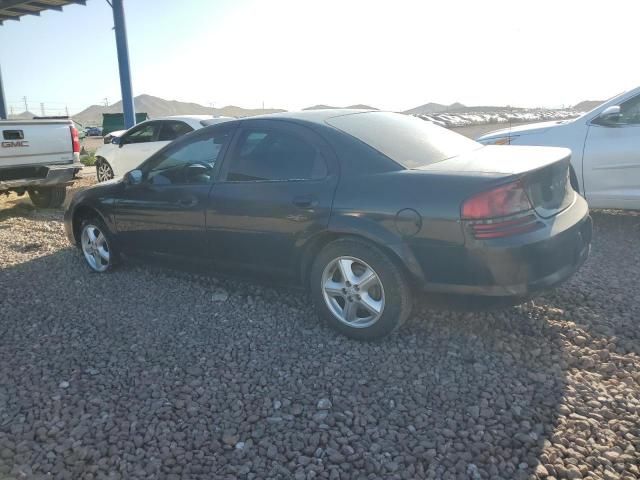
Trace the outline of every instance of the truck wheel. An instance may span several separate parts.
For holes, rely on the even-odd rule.
[[[38,187],[30,189],[28,193],[33,204],[39,208],[57,208],[63,205],[66,195],[66,186],[55,186],[51,187]]]
[[[110,180],[114,178],[114,173],[112,168],[106,160],[101,159],[96,162],[96,173],[98,182],[104,182]]]
[[[375,340],[388,335],[402,325],[411,312],[412,296],[411,288],[404,273],[389,256],[373,245],[353,239],[339,239],[327,245],[315,259],[310,276],[312,297],[318,314],[334,329],[349,337],[360,340]]]

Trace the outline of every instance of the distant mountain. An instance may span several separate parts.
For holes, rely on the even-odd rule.
[[[204,106],[196,103],[184,102],[173,100],[167,100],[149,95],[143,94],[134,98],[135,108],[137,112],[143,112],[148,114],[150,118],[174,115],[208,115],[242,117],[251,116],[268,113],[282,112],[286,110],[276,109],[246,109],[234,106],[226,106],[222,108],[213,108]],[[78,113],[71,117],[82,125],[101,124],[103,113],[122,113],[122,102],[120,101],[109,106],[93,105]]]
[[[435,114],[447,111],[454,106],[457,108],[465,106],[456,102],[450,106],[431,102],[408,110],[401,113],[416,115],[425,114]]]
[[[580,112],[586,112],[591,110],[597,107],[603,103],[603,101],[599,101],[587,100],[588,101],[583,101],[573,106],[572,108]]]
[[[378,110],[377,108],[369,106],[364,104],[360,104],[352,105],[344,107],[337,107],[320,104],[316,105],[310,107],[304,108],[305,111],[311,110],[330,109],[355,109],[374,110]]]
[[[12,115],[8,115],[8,119],[11,120],[28,120],[33,119],[36,115],[33,113],[29,111],[25,111],[20,113]]]

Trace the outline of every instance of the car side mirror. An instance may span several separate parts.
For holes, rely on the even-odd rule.
[[[111,143],[115,145],[120,145],[121,143],[121,138],[116,136],[111,138]]]
[[[141,170],[137,169],[126,173],[124,177],[124,180],[125,184],[130,185],[138,185],[142,183],[143,177],[143,173]]]
[[[620,119],[621,115],[621,109],[619,105],[614,105],[606,108],[602,111],[596,119],[596,123],[600,125],[611,125],[616,123]]]
[[[185,171],[185,175],[187,183],[209,183],[210,179],[210,171],[213,169],[202,164],[191,164],[186,166]]]

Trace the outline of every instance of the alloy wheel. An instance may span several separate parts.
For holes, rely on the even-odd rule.
[[[87,224],[84,228],[81,235],[81,245],[84,256],[87,262],[92,269],[97,272],[104,272],[110,267],[110,250],[107,240],[105,236],[98,227],[92,224]]]
[[[321,282],[321,286],[325,302],[332,313],[339,321],[352,328],[366,328],[376,323],[382,315],[385,304],[384,289],[379,276],[370,266],[360,259],[349,256],[341,256],[331,261],[324,269]]]
[[[100,161],[97,166],[97,177],[99,182],[104,182],[110,180],[114,177],[113,171],[109,164],[104,161]]]

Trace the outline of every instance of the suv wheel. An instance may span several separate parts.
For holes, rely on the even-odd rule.
[[[362,241],[349,239],[341,239],[328,244],[317,257],[311,271],[311,293],[318,313],[330,326],[349,337],[361,340],[378,339],[390,334],[405,322],[411,312],[411,289],[404,272],[392,260],[389,256],[376,247]]]

